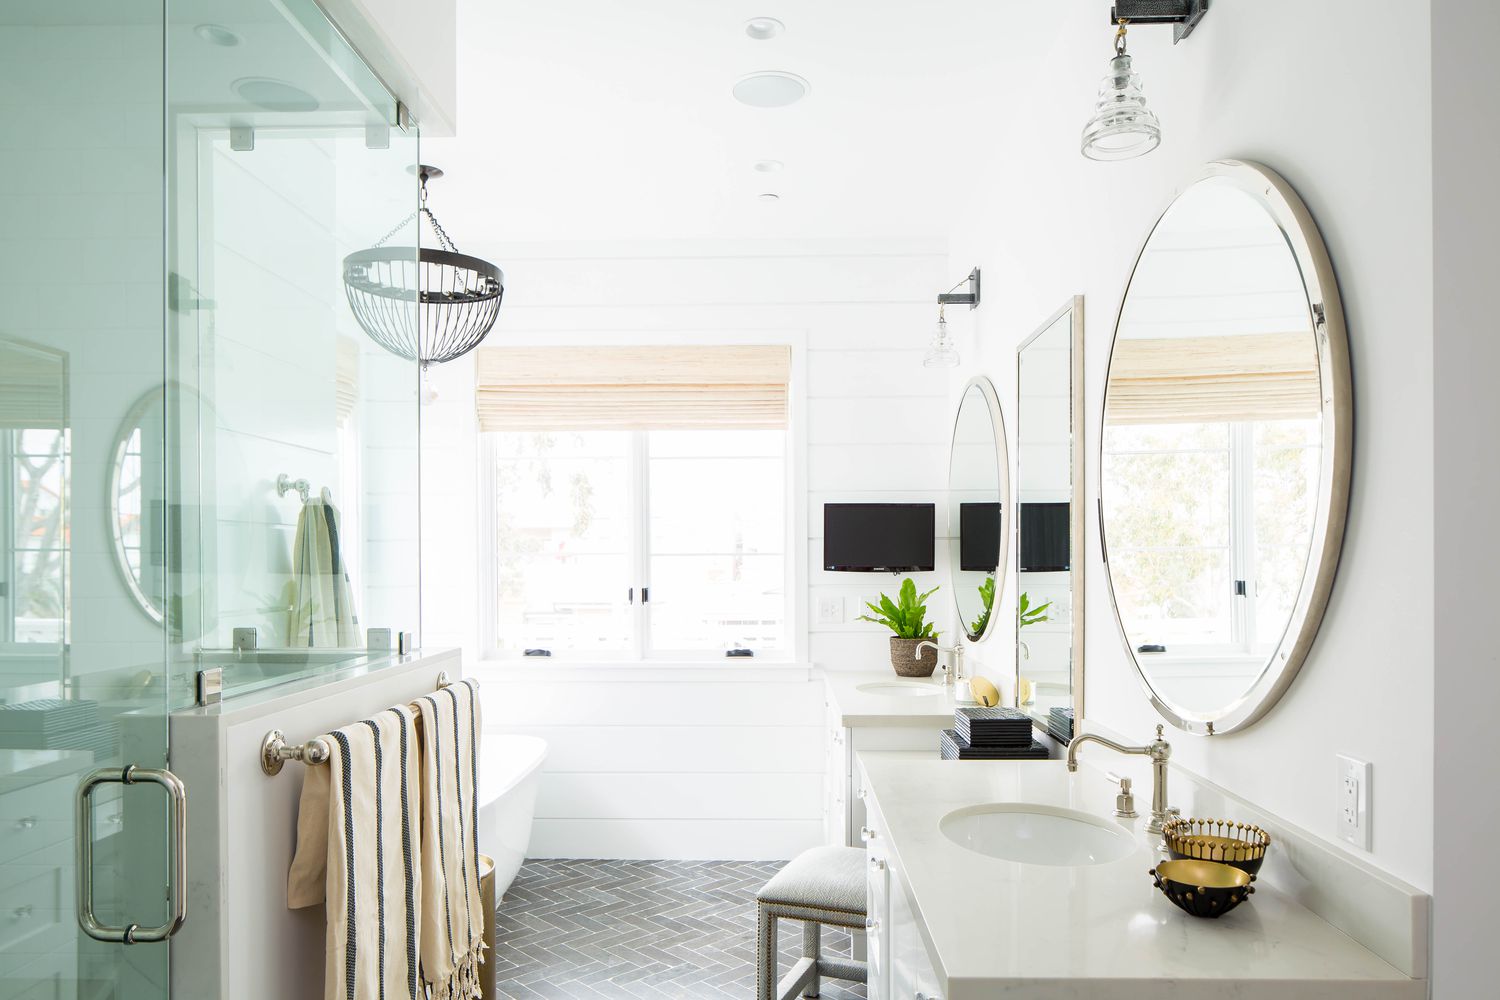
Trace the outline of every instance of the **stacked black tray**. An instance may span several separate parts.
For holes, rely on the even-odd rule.
[[[963,741],[954,730],[944,730],[940,735],[940,758],[944,760],[1003,760],[1026,759],[1049,759],[1049,753],[1046,746],[1039,741],[1031,740],[1026,744],[1013,746],[988,748],[973,746]]]
[[[100,720],[96,702],[82,700],[43,699],[29,702],[0,706],[0,746],[16,749],[84,750],[93,752],[97,758],[114,754],[118,748],[118,724],[112,720]]]
[[[1033,739],[1033,720],[1015,708],[963,706],[955,711],[955,729],[943,731],[940,740],[940,754],[944,760],[998,759],[1045,759],[1048,755],[1046,746]]]
[[[1064,707],[1054,707],[1049,709],[1047,727],[1049,734],[1055,739],[1065,744],[1071,742],[1074,732],[1074,714],[1072,708]]]

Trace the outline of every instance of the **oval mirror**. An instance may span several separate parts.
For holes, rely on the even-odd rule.
[[[950,588],[963,634],[968,640],[978,643],[994,631],[993,605],[1004,584],[1004,571],[1007,564],[1007,530],[1003,530],[1004,508],[1009,493],[1008,457],[1004,427],[998,397],[989,378],[975,377],[965,385],[955,417],[950,452],[948,503]]]
[[[168,575],[166,571],[167,513],[163,495],[166,479],[164,430],[166,423],[164,388],[150,391],[133,405],[118,429],[114,443],[108,497],[109,523],[117,568],[137,605],[156,622],[164,621]]]
[[[1109,366],[1101,434],[1100,517],[1108,579],[1119,628],[1153,704],[1176,726],[1195,733],[1222,733],[1251,724],[1272,707],[1295,677],[1314,639],[1333,582],[1346,518],[1352,450],[1352,392],[1344,321],[1334,274],[1319,233],[1297,195],[1276,174],[1256,164],[1225,160],[1214,164],[1163,213],[1139,255],[1121,306]]]

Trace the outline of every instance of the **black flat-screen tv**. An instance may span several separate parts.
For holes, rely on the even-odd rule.
[[[970,502],[960,504],[959,533],[960,569],[964,571],[975,571],[993,574],[997,568],[999,555],[1001,523],[1001,505],[997,502]]]
[[[825,503],[824,508],[824,570],[841,572],[927,572],[935,569],[935,504],[928,503]]]
[[[1048,572],[1069,571],[1071,562],[1070,541],[1070,504],[1066,502],[1047,502],[1043,503],[1024,503],[1019,506],[1020,549],[1018,564],[1020,572]]]

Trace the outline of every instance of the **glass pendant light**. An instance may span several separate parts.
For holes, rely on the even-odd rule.
[[[939,317],[936,328],[923,364],[927,368],[950,368],[958,366],[960,362],[960,356],[949,334],[946,320],[943,314],[943,308],[940,304]]]
[[[1126,20],[1121,18],[1115,38],[1115,56],[1111,59],[1109,71],[1101,82],[1095,113],[1082,131],[1081,152],[1090,159],[1105,161],[1123,160],[1143,155],[1155,149],[1162,142],[1159,118],[1147,106],[1138,74],[1133,71],[1131,58],[1126,52]]]

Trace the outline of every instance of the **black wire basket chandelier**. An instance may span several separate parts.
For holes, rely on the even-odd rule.
[[[504,292],[504,273],[490,262],[460,252],[427,206],[427,182],[444,174],[438,167],[419,166],[420,207],[372,247],[349,254],[343,261],[343,277],[348,302],[358,323],[375,342],[395,355],[419,362],[422,367],[459,358],[480,344],[495,324]],[[384,245],[413,220],[425,217],[438,239],[438,248]]]

